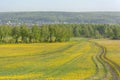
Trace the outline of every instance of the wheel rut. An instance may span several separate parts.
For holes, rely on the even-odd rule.
[[[106,57],[107,51],[108,50],[104,47],[96,43],[96,47],[97,46],[101,49],[101,53],[99,57],[104,63],[105,64],[108,66],[106,67],[110,69],[109,70],[112,76],[112,80],[119,80],[120,78],[119,76],[120,72],[120,68],[118,64],[117,66],[117,64]]]
[[[92,60],[96,67],[96,71],[94,75],[88,78],[86,78],[85,80],[105,80],[105,78],[107,77],[107,67],[104,62],[101,58],[102,51],[101,50],[95,55],[92,57]],[[99,46],[96,43],[90,41],[93,44],[92,46]],[[104,74],[100,75],[101,74],[101,69],[103,69],[104,72]],[[100,75],[100,76],[99,75]]]

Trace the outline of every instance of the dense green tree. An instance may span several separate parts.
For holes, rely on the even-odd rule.
[[[0,27],[0,41],[2,42],[6,42],[4,43],[9,42],[10,37],[11,33],[11,27],[6,25],[4,25]]]
[[[54,25],[49,25],[49,41],[52,42],[56,40],[54,40],[55,36],[55,28],[58,26],[56,25],[52,26]]]
[[[80,37],[80,29],[79,31],[80,28],[76,26],[73,28],[73,31],[74,37]]]
[[[22,25],[20,28],[21,37],[21,41],[24,43],[27,43],[28,41],[29,34],[29,30],[27,26],[26,25]]]
[[[12,36],[15,40],[15,43],[18,43],[20,36],[20,27],[13,27],[12,32]]]
[[[42,27],[41,25],[40,34],[40,42],[49,42],[49,38],[50,34],[48,25],[43,25]]]
[[[1,43],[3,39],[5,32],[4,34],[3,26],[1,26],[0,29],[0,41]]]
[[[30,34],[30,40],[33,39],[33,42],[39,42],[40,36],[39,37],[40,33],[40,28],[36,25],[34,25],[31,30],[31,34],[30,32],[31,36]]]

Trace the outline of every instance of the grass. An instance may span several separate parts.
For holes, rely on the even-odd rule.
[[[91,58],[94,54],[95,55],[98,51],[94,49],[94,50],[91,48],[98,48],[96,47],[91,47],[92,44],[88,42],[85,41],[85,39],[81,39],[81,40],[76,39],[76,41],[67,42],[65,43],[47,43],[29,44],[10,44],[0,45],[0,52],[1,50],[0,59],[0,79],[5,80],[17,80],[40,80],[69,80],[84,79],[93,75],[94,75],[95,71],[95,65]],[[87,64],[88,63],[90,64]]]
[[[104,47],[106,50],[106,60],[110,65],[112,69],[113,70],[115,70],[111,72],[116,74],[112,74],[118,77],[118,79],[116,80],[119,80],[120,78],[120,49],[119,51],[120,45],[120,40],[97,40],[96,42],[103,46],[104,46]]]
[[[107,57],[116,63],[120,66],[120,40],[97,40],[98,43],[106,47],[107,49],[107,54],[108,52]]]
[[[72,38],[70,42],[56,43],[47,43],[27,44],[4,44],[0,45],[0,80],[85,80],[97,80],[101,79],[104,80],[108,79],[109,75],[107,71],[109,71],[108,70],[105,63],[104,62],[100,57],[101,53],[101,49],[92,42],[88,41],[87,39],[81,38]],[[119,61],[120,61],[119,53],[120,51],[118,48],[119,48],[119,44],[116,44],[120,42],[120,41],[102,40],[94,40],[101,45],[106,47],[107,49],[107,57],[111,60],[115,62],[116,64],[120,65]],[[107,77],[107,78],[104,78],[106,74],[108,74]]]

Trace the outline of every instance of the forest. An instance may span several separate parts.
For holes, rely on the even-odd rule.
[[[19,26],[15,26],[1,25],[0,28],[0,43],[31,43],[48,42],[64,42],[68,41],[73,37],[78,37],[91,38],[98,39],[103,38],[116,39],[120,39],[120,25],[114,24],[115,25],[107,24],[52,24],[46,25],[48,24],[39,26],[38,25],[34,25],[30,27],[28,27],[28,26],[24,24],[24,25]]]

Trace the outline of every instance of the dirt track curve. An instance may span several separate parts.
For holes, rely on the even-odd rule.
[[[112,80],[120,80],[120,74],[119,76],[120,72],[120,66],[106,57],[107,51],[108,50],[104,47],[96,43],[94,44],[99,47],[101,50],[101,55],[100,53],[99,57],[104,63],[105,64],[107,65],[106,68],[109,68],[110,71],[112,76]]]

